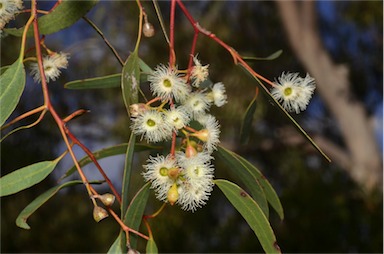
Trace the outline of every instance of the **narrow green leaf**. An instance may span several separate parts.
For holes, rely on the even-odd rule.
[[[121,87],[121,73],[117,73],[119,74],[114,74],[101,77],[90,78],[86,79],[78,80],[67,82],[64,86],[65,88],[70,89],[78,90],[85,89],[101,89],[114,88]],[[141,73],[140,76],[140,82],[146,82],[147,80],[147,76],[149,76],[145,73]]]
[[[110,254],[122,254],[124,253],[122,249],[121,248],[120,241],[121,243],[122,230],[119,234],[119,235],[109,249],[107,253]]]
[[[270,55],[266,57],[241,57],[245,60],[273,60],[277,58],[281,55],[283,51],[281,50],[279,50]]]
[[[128,144],[127,143],[123,143],[123,144],[113,146],[99,150],[95,152],[93,152],[94,157],[98,160],[104,158],[112,156],[119,155],[126,153]],[[153,149],[161,149],[161,147],[152,146],[143,144],[135,144],[135,146],[134,151],[139,152],[148,150]],[[85,156],[78,162],[80,166],[81,167],[93,162],[92,161],[89,157],[90,156]],[[77,167],[73,166],[59,179],[59,181],[69,176],[75,172],[76,172],[76,168]]]
[[[270,92],[259,79],[247,70],[244,66],[240,64],[240,65],[244,71],[252,76],[257,82],[257,83],[261,89],[268,97],[273,103],[273,105],[276,105],[280,112],[284,114],[284,116],[288,117],[289,120],[293,123],[296,128],[312,145],[326,160],[330,162],[331,161],[330,159],[322,150],[311,138],[293,118],[280,104],[280,103],[276,101],[273,97]]]
[[[46,35],[54,33],[59,31],[72,25],[86,14],[98,1],[93,0],[85,1],[75,1],[65,0],[60,3],[53,11],[48,14],[38,18],[39,33]],[[25,27],[23,27],[18,29],[14,28],[4,29],[6,33],[16,36],[22,36]],[[31,26],[27,32],[27,36],[33,36],[33,26]]]
[[[251,172],[255,175],[258,180],[264,191],[264,193],[270,205],[272,206],[279,216],[282,221],[284,218],[284,211],[279,198],[271,184],[269,182],[261,172],[257,168],[244,158],[237,154],[233,153],[248,169]]]
[[[139,60],[137,51],[133,51],[130,55],[124,65],[122,72],[122,83],[121,81],[123,98],[128,113],[129,115],[129,107],[130,105],[138,102],[138,96],[140,81],[140,73]]]
[[[272,229],[267,219],[261,209],[258,205],[245,191],[235,184],[226,180],[218,179],[214,180],[215,184],[219,187],[224,194],[231,203],[247,222],[258,238],[263,248],[266,253],[281,253],[279,246],[277,244],[276,238]]]
[[[10,195],[18,192],[30,187],[42,181],[53,171],[59,160],[58,159],[51,161],[45,161],[33,164],[14,171],[0,178],[0,197]]]
[[[16,220],[16,225],[21,228],[26,229],[30,229],[30,227],[27,223],[27,219],[39,208],[58,192],[60,190],[63,188],[74,185],[78,184],[82,184],[82,181],[78,180],[76,181],[71,181],[54,187],[45,192],[39,196],[34,200],[27,206],[26,206],[18,216]]]
[[[107,88],[120,87],[121,85],[121,73],[117,73],[119,74],[115,74],[99,77],[85,79],[72,81],[65,84],[64,87],[68,89],[103,89]]]
[[[261,208],[267,218],[269,218],[269,212],[268,203],[263,189],[256,175],[237,158],[234,153],[226,149],[221,146],[218,146],[218,150],[215,153],[215,157],[219,157],[222,160],[226,162],[227,168],[233,172],[233,174],[241,179],[253,197]]]
[[[146,253],[149,254],[156,254],[158,253],[158,249],[156,243],[153,238],[154,237],[150,237],[148,241],[147,242],[146,249]]]
[[[132,132],[127,146],[126,153],[124,170],[122,186],[122,197],[121,210],[121,214],[125,214],[128,207],[128,198],[130,182],[131,174],[132,170],[134,153],[135,145],[135,136]]]
[[[12,65],[6,65],[8,66],[4,66],[0,67],[0,75],[1,75]]]
[[[243,118],[243,120],[240,132],[240,141],[243,145],[247,139],[248,139],[252,125],[254,113],[255,113],[257,104],[257,96],[255,96],[252,100],[247,109]]]
[[[153,72],[153,70],[140,58],[138,58],[140,68],[142,71],[143,72],[147,74],[149,74]]]
[[[132,229],[137,230],[139,230],[140,224],[141,226],[142,219],[149,195],[150,185],[149,183],[146,183],[136,194],[134,198],[132,200],[128,208],[123,221],[126,225]],[[138,237],[136,234],[130,233],[130,241],[131,247],[135,249],[137,243]]]
[[[10,66],[6,70],[0,77],[0,126],[2,126],[14,110],[16,108],[25,86],[25,71],[22,59],[21,57]]]
[[[167,43],[169,44],[170,42],[165,25],[165,24],[161,10],[159,6],[158,1],[152,1],[157,15],[157,20],[159,20],[162,30],[162,31]]]

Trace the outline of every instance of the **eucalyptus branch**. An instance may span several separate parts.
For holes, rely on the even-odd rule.
[[[190,22],[194,29],[199,31],[199,32],[215,41],[229,52],[233,58],[235,64],[238,64],[238,62],[246,69],[252,74],[258,78],[264,81],[268,84],[273,87],[275,87],[275,84],[268,79],[259,74],[252,69],[242,58],[235,50],[216,36],[216,35],[209,31],[201,27],[190,14],[184,5],[181,0],[172,0],[177,2],[183,13],[187,18]]]
[[[17,117],[8,123],[2,126],[1,129],[2,130],[6,129],[7,128],[17,122],[23,119],[32,115],[46,110],[46,106],[44,105],[43,105],[39,107],[29,111]]]
[[[28,125],[19,127],[11,131],[1,138],[0,141],[1,142],[10,135],[18,131],[23,129],[27,129],[32,127],[36,125],[42,120],[45,115],[45,114],[47,111],[48,110],[43,110],[36,121]],[[27,113],[29,113],[28,111]]]
[[[92,152],[77,139],[66,127],[66,132],[73,142],[79,146],[89,157],[95,165],[103,177],[106,181],[110,188],[114,194],[119,203],[121,203],[121,199],[120,194],[119,194],[109,178],[108,177],[98,162]]]
[[[137,39],[135,47],[135,51],[138,51],[141,40],[143,24],[143,8],[141,4],[140,0],[136,0],[137,6],[138,4],[139,12],[139,23]]]
[[[44,103],[47,108],[50,112],[56,123],[59,129],[63,139],[66,145],[79,174],[87,190],[90,197],[98,193],[89,185],[89,181],[83,172],[73,151],[72,147],[69,143],[68,136],[67,138],[67,133],[70,133],[66,126],[66,122],[63,121],[57,113],[51,102],[49,95],[49,91],[44,71],[43,61],[41,49],[41,44],[38,25],[37,18],[36,0],[32,0],[32,10],[31,14],[34,18],[33,20],[34,34],[34,38],[36,51],[36,55],[38,62],[38,66],[41,78],[41,84],[43,92],[44,98]],[[90,151],[88,155],[93,155]]]

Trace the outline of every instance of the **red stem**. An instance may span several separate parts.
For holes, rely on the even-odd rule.
[[[69,128],[65,128],[65,130],[67,134],[75,144],[79,145],[81,148],[89,157],[95,165],[99,171],[100,173],[104,178],[115,196],[118,202],[121,203],[121,199],[120,195],[117,191],[112,183],[94,156],[92,152],[77,139],[68,129]]]
[[[50,112],[62,134],[64,140],[67,144],[67,146],[72,157],[77,165],[77,161],[71,147],[69,146],[67,137],[66,135],[70,136],[72,140],[82,148],[92,160],[95,164],[111,188],[118,201],[122,202],[120,196],[114,187],[109,179],[103,171],[91,152],[69,131],[64,122],[57,113],[51,103],[49,95],[48,88],[44,71],[42,55],[41,48],[41,44],[38,25],[36,11],[37,13],[36,5],[36,1],[32,1],[32,9],[35,13],[34,22],[33,21],[34,30],[34,34],[36,53],[40,75],[41,75],[41,82],[45,104],[47,108]],[[88,181],[84,174],[81,170],[79,167],[78,170],[84,184],[88,185]]]
[[[199,33],[199,31],[195,29],[194,34],[193,40],[191,48],[190,56],[188,65],[187,82],[189,81],[190,75],[192,70],[193,58],[195,54],[195,51],[198,37]]]
[[[259,74],[254,71],[242,58],[234,49],[227,44],[225,43],[221,40],[214,34],[207,30],[201,27],[194,19],[181,1],[182,0],[174,0],[172,1],[176,1],[178,5],[195,30],[199,31],[199,32],[215,41],[228,51],[232,56],[236,65],[238,62],[253,75],[258,78],[262,80],[273,87],[275,86],[275,84],[266,78]]]
[[[172,140],[171,149],[170,153],[173,158],[175,154],[176,142],[176,132],[173,132],[172,135]]]

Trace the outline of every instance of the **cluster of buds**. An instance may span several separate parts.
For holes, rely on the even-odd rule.
[[[213,84],[208,79],[208,65],[203,66],[195,56],[194,65],[187,76],[175,67],[160,65],[148,76],[151,91],[154,98],[145,104],[141,103],[131,105],[130,112],[132,122],[131,127],[133,133],[150,143],[172,140],[178,144],[167,154],[150,157],[145,165],[143,175],[146,181],[150,181],[158,199],[162,201],[180,205],[185,210],[194,211],[206,203],[213,188],[214,169],[211,163],[212,157],[211,155],[219,142],[220,126],[215,117],[209,113],[211,105],[222,106],[228,101],[222,82]],[[154,106],[155,102],[160,105]]]
[[[96,202],[94,202],[93,217],[96,222],[98,222],[108,217],[109,216],[107,211],[103,208],[97,205]],[[115,196],[109,193],[105,193],[107,194],[99,195],[95,195],[92,197],[90,197],[94,200],[96,198],[100,200],[106,207],[108,207],[112,206],[115,200]]]

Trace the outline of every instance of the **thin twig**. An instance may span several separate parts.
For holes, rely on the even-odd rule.
[[[83,18],[86,22],[92,26],[96,32],[100,35],[106,44],[110,49],[115,56],[119,62],[121,66],[124,66],[124,62],[123,61],[115,49],[107,39],[102,32],[91,20],[84,16]]]

